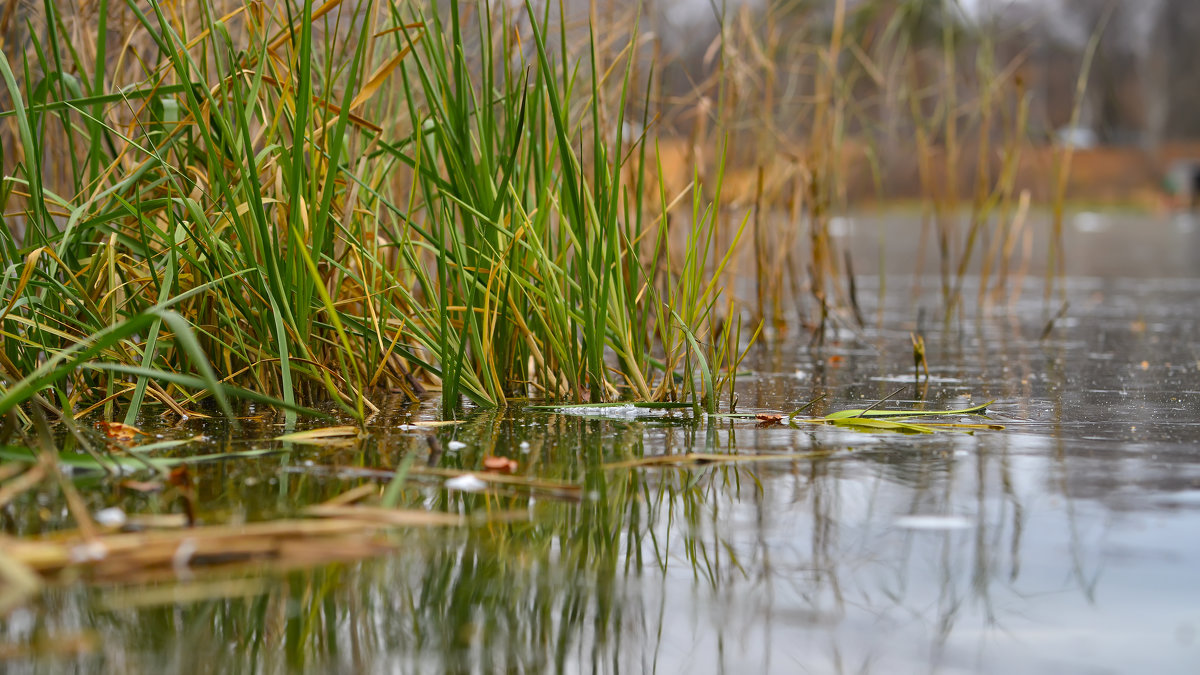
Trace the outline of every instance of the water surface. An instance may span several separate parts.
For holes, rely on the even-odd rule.
[[[580,501],[520,490],[449,492],[438,477],[412,477],[401,498],[406,505],[482,515],[517,512],[522,516],[466,528],[390,530],[391,555],[284,572],[261,566],[144,584],[59,584],[7,616],[0,631],[10,672],[363,672],[1194,673],[1200,660],[1200,388],[1200,239],[1190,222],[1099,217],[1068,229],[1071,278],[1047,300],[1038,275],[1024,276],[1020,291],[978,307],[977,279],[964,287],[965,310],[951,323],[940,322],[937,277],[861,275],[859,286],[866,328],[844,327],[818,348],[796,329],[753,350],[738,392],[739,412],[787,412],[824,394],[813,414],[863,405],[900,391],[885,405],[954,408],[994,399],[991,415],[1006,430],[908,436],[694,417],[689,413],[584,416],[542,411],[467,411],[461,426],[438,429],[439,455],[420,429],[396,430],[399,423],[436,417],[437,401],[414,407],[394,403],[370,424],[371,435],[344,448],[293,446],[262,440],[282,432],[281,421],[268,413],[235,436],[220,422],[188,422],[162,434],[207,436],[181,453],[277,448],[286,453],[192,467],[202,521],[278,518],[367,481],[345,467],[391,469],[410,454],[439,466],[477,468],[484,454],[512,457],[523,474],[581,485]],[[7,533],[29,534],[68,526],[67,512],[49,490],[24,496],[3,511]],[[130,513],[179,510],[166,496],[129,495],[108,478],[80,486],[92,509],[120,506]],[[688,451],[776,457],[775,462],[614,469],[606,464]],[[926,337],[931,379],[914,383],[910,333],[920,328]],[[212,581],[253,581],[215,598],[188,600],[187,590]],[[898,244],[887,260],[913,255]]]

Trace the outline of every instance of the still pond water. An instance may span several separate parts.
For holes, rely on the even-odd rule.
[[[1187,217],[1161,220],[1091,216],[1069,222],[1066,295],[1045,301],[1039,278],[1025,277],[1020,294],[981,312],[969,283],[962,321],[924,320],[931,379],[914,388],[910,337],[921,306],[937,314],[937,279],[911,277],[912,250],[889,242],[886,285],[864,274],[858,288],[868,327],[810,350],[806,337],[770,341],[752,351],[739,384],[739,412],[786,412],[824,394],[813,414],[865,405],[909,385],[885,406],[957,408],[995,399],[989,415],[1006,430],[912,436],[692,417],[690,412],[581,415],[539,411],[467,411],[464,424],[434,430],[443,452],[431,458],[438,466],[476,468],[485,454],[515,458],[519,474],[580,485],[581,500],[517,488],[471,493],[446,490],[438,477],[413,476],[400,498],[405,505],[476,514],[508,514],[471,527],[391,530],[383,535],[393,550],[383,557],[289,570],[253,568],[143,585],[58,585],[6,616],[0,629],[7,672],[359,673],[364,672],[851,673],[1200,673],[1200,226]],[[372,434],[349,447],[288,446],[287,453],[194,466],[199,517],[208,523],[277,518],[367,482],[345,467],[392,468],[415,452],[421,465],[431,461],[430,430],[395,428],[402,422],[437,418],[437,401],[416,407],[393,406],[371,423]],[[162,430],[169,437],[206,436],[184,454],[281,447],[276,419],[266,415],[246,439],[210,422]],[[63,507],[41,495],[28,495],[5,509],[5,532],[25,534],[67,526]],[[166,497],[135,496],[94,478],[80,487],[93,511],[117,505],[131,514],[179,510]],[[691,451],[773,457],[773,461],[633,468],[606,466],[638,458]],[[870,261],[875,224],[848,220],[843,235]]]

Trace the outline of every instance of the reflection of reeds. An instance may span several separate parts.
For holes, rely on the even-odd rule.
[[[203,521],[246,512],[250,523],[113,535],[96,531],[93,541],[110,546],[108,559],[71,561],[70,571],[116,584],[63,590],[52,583],[40,610],[67,635],[79,620],[99,634],[93,651],[140,646],[135,658],[171,658],[179,647],[208,650],[223,671],[253,663],[322,670],[353,661],[359,670],[380,670],[382,664],[489,670],[536,664],[674,663],[659,647],[675,648],[681,622],[709,641],[765,635],[768,641],[776,619],[833,650],[860,647],[858,629],[826,635],[826,624],[905,620],[901,639],[927,639],[935,661],[944,645],[974,634],[976,616],[1003,630],[1014,612],[1001,601],[1018,580],[1025,512],[1003,434],[865,445],[854,452],[820,434],[712,417],[701,423],[680,412],[650,421],[596,419],[539,410],[525,414],[484,410],[468,415],[461,425],[362,434],[351,448],[316,448],[280,472],[273,461],[262,466],[280,485],[248,487],[249,461],[194,466]],[[477,494],[443,489],[445,477],[479,469],[492,454],[513,457],[521,467]],[[905,514],[972,514],[976,531],[906,533],[892,527],[895,516]],[[77,531],[4,547],[9,557],[50,551],[62,562],[64,552],[88,543]],[[392,510],[377,506],[397,467],[416,455]],[[700,602],[721,609],[722,620],[683,621],[678,613]],[[464,440],[466,447],[436,456],[425,441],[429,434]],[[328,519],[260,522],[262,506],[278,517],[308,512]],[[159,510],[169,506],[126,493],[118,504]],[[11,634],[13,647],[33,646],[36,636]],[[730,659],[753,658],[731,642]],[[442,469],[420,468],[428,451]],[[17,506],[37,504],[31,492]],[[820,649],[805,658],[832,658]],[[954,451],[970,446],[969,459]],[[24,475],[8,470],[9,483]]]

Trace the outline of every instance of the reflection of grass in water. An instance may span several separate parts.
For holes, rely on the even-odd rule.
[[[652,479],[638,471],[612,471],[605,464],[617,458],[643,455],[643,424],[568,420],[561,429],[569,438],[557,441],[551,433],[534,443],[533,455],[541,454],[542,477],[580,480],[586,497],[577,508],[543,500],[531,522],[506,524],[473,531],[466,540],[448,548],[436,541],[431,556],[413,561],[417,580],[409,589],[397,588],[401,605],[414,608],[414,615],[401,625],[414,627],[413,652],[452,653],[451,663],[492,668],[532,659],[562,667],[566,662],[583,662],[598,666],[618,660],[623,641],[653,639],[653,617],[638,615],[644,608],[627,596],[648,569],[665,569],[682,555],[690,563],[697,577],[715,586],[720,582],[720,560],[730,557],[709,522],[715,490],[737,489],[734,474],[722,469],[703,476],[688,470],[673,470]],[[520,505],[505,497],[446,494],[448,509],[505,509]],[[419,626],[440,626],[438,631],[422,631]],[[676,535],[682,550],[672,549]],[[663,533],[656,524],[669,523]]]
[[[708,471],[672,470],[649,481],[640,471],[612,470],[611,461],[643,455],[645,425],[552,416],[544,429],[522,433],[533,442],[526,457],[501,439],[517,430],[502,414],[480,414],[452,433],[469,440],[467,449],[443,456],[442,466],[475,468],[483,455],[506,451],[523,459],[523,467],[543,481],[569,481],[581,485],[587,497],[580,503],[536,497],[522,490],[469,494],[440,489],[440,482],[414,477],[400,493],[399,505],[474,515],[528,509],[531,520],[493,523],[434,534],[402,529],[384,539],[400,547],[389,561],[350,566],[336,565],[305,573],[271,574],[274,565],[246,571],[252,580],[267,572],[264,584],[205,583],[190,590],[185,580],[176,593],[160,587],[101,594],[110,610],[84,603],[79,610],[107,641],[139,646],[135,659],[172,659],[183,636],[190,646],[236,643],[254,651],[230,658],[286,659],[290,667],[313,667],[347,658],[349,644],[369,652],[401,653],[418,662],[432,654],[448,664],[501,666],[513,659],[551,663],[580,658],[574,651],[587,642],[597,648],[596,658],[613,659],[630,624],[649,621],[626,614],[626,580],[683,557],[692,562],[699,577],[718,585],[720,560],[728,558],[706,516],[717,493],[736,488],[737,476],[723,469]],[[346,490],[355,483],[323,474],[285,473],[276,491],[287,500],[272,505],[272,490],[243,487],[237,474],[222,480],[223,468],[197,466],[203,517],[230,509],[281,514]],[[367,437],[360,451],[337,450],[336,465],[398,461],[424,446],[419,436]],[[182,609],[139,608],[141,603],[169,601],[190,596]],[[662,522],[670,522],[665,539],[646,545]],[[186,594],[206,592],[229,598],[207,600]],[[675,528],[684,534],[678,552],[672,548]],[[213,577],[197,566],[193,573],[203,580]],[[690,437],[691,430],[668,427]]]
[[[232,575],[246,584],[210,584],[209,591],[230,596],[165,608],[135,606],[165,588],[48,591],[50,620],[69,628],[72,614],[136,659],[180,659],[180,640],[193,651],[210,644],[221,667],[255,663],[321,670],[335,664],[403,663],[440,670],[614,663],[632,654],[649,657],[658,639],[676,639],[680,598],[665,591],[689,586],[702,604],[710,599],[756,625],[777,611],[808,611],[815,622],[833,621],[849,612],[910,613],[945,639],[998,587],[1015,582],[1021,553],[1021,508],[1003,452],[1005,435],[994,433],[978,453],[978,469],[955,469],[953,436],[918,444],[909,439],[849,453],[841,446],[826,448],[812,434],[729,419],[690,424],[590,419],[546,413],[481,412],[451,429],[368,435],[354,449],[295,448],[293,457],[194,467],[202,519],[242,512],[253,519],[281,517],[369,482],[380,495],[388,481],[304,469],[305,460],[335,466],[389,467],[417,454],[416,469],[429,457],[425,433],[464,440],[466,447],[440,456],[441,468],[478,469],[485,455],[505,455],[520,459],[519,476],[581,485],[583,501],[564,501],[513,487],[474,494],[443,490],[442,479],[411,473],[397,504],[477,517],[527,511],[530,520],[501,520],[453,530],[397,529],[382,539],[398,548],[384,559],[287,573],[265,566]],[[886,498],[897,484],[915,513],[962,513],[961,490],[977,491],[981,515],[973,546],[964,546],[964,535],[896,534],[889,526],[896,503]],[[791,438],[769,463],[721,463],[643,468],[613,466],[669,453],[719,455],[761,446],[760,433]],[[912,572],[927,569],[946,586],[930,605],[927,587],[908,588]],[[880,496],[861,531],[851,516],[865,486]],[[746,627],[704,622],[702,632],[715,640],[741,635]],[[247,486],[245,476],[280,478],[279,486]],[[174,510],[170,500],[155,504],[153,495],[139,510]],[[881,567],[884,578],[861,574],[863,563]],[[780,541],[781,533],[803,533],[803,537]],[[977,475],[977,488],[961,484]],[[213,580],[197,567],[198,580]]]

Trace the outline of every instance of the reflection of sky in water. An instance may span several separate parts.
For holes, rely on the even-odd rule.
[[[868,665],[870,672],[1190,672],[1200,654],[1200,594],[1193,575],[1200,564],[1197,512],[1114,512],[1093,501],[1070,501],[1046,486],[1058,472],[1052,459],[1015,456],[1006,471],[984,465],[985,485],[979,486],[982,458],[960,460],[931,489],[939,496],[932,500],[913,486],[863,471],[864,476],[823,480],[818,497],[784,476],[768,480],[761,507],[745,501],[726,505],[718,532],[746,570],[744,577],[725,554],[725,574],[716,590],[692,577],[690,563],[676,556],[664,582],[650,574],[635,590],[648,612],[664,603],[662,665],[709,672],[719,662],[733,671],[814,672],[858,671]],[[916,503],[979,520],[980,528],[942,532],[901,530],[893,519],[910,511]],[[831,521],[813,519],[813,501],[819,498]],[[1011,484],[1009,495],[998,482],[1001,473]]]
[[[815,467],[807,462],[760,466],[761,495],[747,476],[739,493],[717,492],[696,537],[704,542],[718,583],[694,575],[678,522],[672,522],[671,565],[661,578],[652,568],[627,598],[651,614],[665,606],[648,628],[651,655],[630,658],[630,665],[657,658],[660,671],[958,673],[1195,673],[1200,657],[1200,421],[1200,282],[1186,279],[1158,282],[1087,279],[1070,283],[1070,311],[1045,341],[1038,341],[1046,316],[1039,292],[1027,294],[1014,315],[975,324],[950,341],[927,335],[936,378],[929,389],[930,407],[953,407],[996,397],[995,416],[1010,429],[976,436],[912,437],[744,428],[734,431],[737,448],[802,453],[811,439],[853,449]],[[882,355],[849,343],[815,355],[798,346],[772,364],[788,377],[762,375],[747,382],[746,409],[787,407],[821,389],[838,405],[887,395],[906,380],[904,315],[888,306],[884,323],[893,326]],[[907,514],[962,517],[977,525],[968,529],[914,530],[896,524]],[[1200,249],[1176,253],[1154,271],[1177,276],[1196,275]],[[888,279],[897,306],[912,307],[904,283]],[[817,385],[792,373],[815,373]],[[861,297],[875,292],[868,279]],[[911,387],[897,398],[911,400]]]

